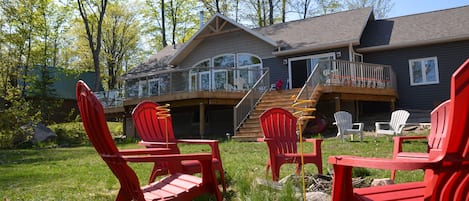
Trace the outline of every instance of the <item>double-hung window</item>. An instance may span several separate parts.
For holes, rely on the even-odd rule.
[[[430,57],[426,58],[422,58],[409,60],[409,64],[410,82],[411,86],[420,85],[434,84],[438,84],[439,82],[438,63],[437,57]]]

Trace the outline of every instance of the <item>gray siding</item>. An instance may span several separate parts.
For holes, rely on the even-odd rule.
[[[288,64],[283,64],[283,59],[279,58],[271,58],[269,59],[264,59],[263,61],[264,67],[268,67],[270,72],[270,83],[274,84],[278,80],[282,80],[284,84],[283,86],[284,88],[287,86],[288,72]]]
[[[463,41],[459,42],[447,43],[442,44],[408,48],[407,48],[364,54],[364,61],[368,63],[384,64],[391,65],[397,77],[399,98],[396,106],[399,108],[410,109],[419,109],[430,110],[443,101],[449,98],[450,92],[450,82],[452,73],[469,57],[469,41]],[[410,86],[409,61],[411,59],[423,58],[430,57],[435,57],[436,55],[438,62],[439,80],[439,84],[415,86]]]
[[[243,31],[239,31],[230,33],[217,36],[209,37],[203,40],[178,66],[185,68],[191,67],[195,64],[203,59],[211,58],[218,55],[225,54],[250,53],[258,56],[261,58],[268,58],[272,57],[272,52],[274,51],[275,47],[248,33]]]

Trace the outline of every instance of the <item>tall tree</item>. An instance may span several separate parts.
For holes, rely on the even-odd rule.
[[[311,0],[297,0],[295,1],[289,1],[288,4],[291,8],[294,13],[297,13],[299,18],[304,19],[308,17],[311,9]]]
[[[387,15],[391,10],[394,5],[391,1],[392,0],[346,0],[345,2],[345,6],[349,9],[353,9],[367,7],[373,7],[374,13],[377,18],[383,18],[387,16]]]
[[[165,4],[164,0],[161,0],[161,20],[162,18],[161,27],[162,44],[163,47],[166,47],[167,45],[166,32],[165,23],[166,25],[165,18],[165,8],[164,4]]]
[[[336,12],[341,10],[342,6],[342,4],[338,1],[340,0],[316,0],[317,8],[315,13],[320,14],[318,15],[323,15]]]
[[[274,5],[273,0],[268,0],[269,6],[269,25],[275,24],[274,23]]]
[[[133,52],[137,49],[139,26],[138,20],[136,15],[137,11],[130,10],[131,8],[123,6],[120,4],[116,3],[114,4],[110,4],[103,24],[103,45],[104,57],[106,61],[106,69],[103,71],[108,73],[106,78],[107,82],[107,89],[113,89],[117,88],[117,78],[122,74],[125,63],[126,56]]]
[[[281,20],[283,24],[286,20],[286,6],[287,2],[286,0],[282,0],[281,7]]]
[[[229,16],[230,10],[231,6],[232,8],[232,3],[236,3],[239,1],[225,0],[199,0],[200,3],[202,3],[202,7],[206,9],[210,14],[211,15],[213,15],[217,13],[220,13],[226,16]]]
[[[109,0],[100,0],[97,2],[90,0],[77,0],[78,5],[79,9],[85,28],[90,50],[91,50],[93,59],[93,64],[96,75],[94,86],[94,90],[97,91],[99,90],[100,82],[101,82],[100,65],[99,57],[102,43],[101,36],[102,38],[102,25],[108,1]]]

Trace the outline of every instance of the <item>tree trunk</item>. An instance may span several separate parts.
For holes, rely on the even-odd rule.
[[[273,4],[273,0],[269,0],[269,25],[273,25],[274,24],[273,13],[274,9]]]
[[[161,0],[161,9],[162,25],[161,29],[162,39],[162,43],[163,47],[166,47],[167,46],[166,37],[165,19],[165,11],[164,0]]]
[[[286,0],[282,0],[282,7],[281,11],[282,19],[282,23],[285,23],[286,19],[285,20],[286,16]]]

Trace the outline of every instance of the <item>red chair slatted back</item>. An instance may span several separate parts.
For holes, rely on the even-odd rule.
[[[431,112],[431,120],[432,124],[430,130],[430,132],[428,138],[428,143],[429,149],[441,149],[443,145],[443,137],[446,132],[446,130],[448,127],[448,121],[450,113],[450,100],[447,100],[441,104]]]
[[[297,153],[297,144],[298,140],[296,132],[297,118],[290,112],[282,108],[272,108],[267,110],[260,115],[261,127],[267,143],[269,150],[274,151],[273,153]]]
[[[428,185],[425,196],[432,198],[428,200],[469,200],[469,59],[452,75],[451,86],[451,93],[450,98],[451,102],[449,108],[450,116],[446,133],[448,134],[443,142],[443,146],[441,150],[430,150],[430,159],[438,159],[444,157],[439,167],[432,170],[427,170],[426,174],[429,173],[433,177],[426,177],[425,181]]]
[[[139,200],[144,200],[139,181],[135,173],[127,164],[118,150],[112,138],[108,127],[106,121],[102,105],[86,84],[82,81],[78,81],[76,88],[76,96],[82,122],[89,139],[102,158],[118,179],[123,190],[127,190],[129,195],[133,194],[133,197]]]
[[[143,101],[134,108],[132,113],[132,117],[136,128],[139,135],[143,141],[152,142],[166,142],[167,139],[169,143],[170,142],[175,142],[176,140],[174,135],[171,116],[167,116],[166,119],[158,118],[157,112],[162,112],[162,110],[158,108],[160,104],[150,101]],[[178,149],[176,145],[174,148]]]

